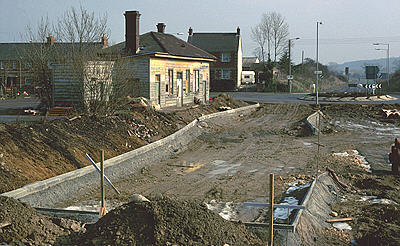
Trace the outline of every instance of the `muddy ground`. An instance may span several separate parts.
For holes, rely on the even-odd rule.
[[[351,240],[357,240],[362,245],[387,245],[388,237],[397,238],[396,233],[384,233],[387,231],[398,231],[399,224],[395,222],[390,224],[388,229],[382,224],[388,224],[373,212],[381,206],[383,210],[392,214],[390,207],[373,203],[368,200],[362,202],[358,201],[365,195],[371,195],[392,200],[399,203],[400,196],[397,191],[400,178],[391,174],[387,156],[395,137],[400,134],[400,121],[393,119],[385,119],[380,113],[382,108],[396,108],[400,105],[326,105],[321,108],[325,115],[323,133],[320,137],[319,159],[317,145],[318,137],[310,135],[309,129],[303,125],[304,119],[316,109],[311,105],[290,104],[280,105],[267,104],[248,116],[237,116],[233,118],[218,119],[208,123],[207,130],[195,141],[190,145],[188,150],[169,159],[142,169],[140,173],[115,182],[123,194],[117,197],[109,189],[107,198],[111,204],[127,201],[133,193],[148,195],[157,194],[203,200],[208,203],[213,200],[227,202],[266,201],[268,194],[268,173],[274,173],[276,178],[276,201],[283,199],[283,193],[293,181],[308,182],[328,167],[334,170],[342,181],[352,186],[349,191],[344,191],[342,195],[348,202],[332,205],[332,209],[338,212],[338,217],[353,217],[354,221],[349,224],[354,228],[350,231],[328,228],[316,237],[316,245],[333,240],[338,245],[348,245]],[[94,188],[91,192],[87,192],[71,199],[71,204],[58,204],[63,208],[77,202],[83,205],[95,204],[99,193]],[[360,156],[364,156],[370,165],[372,173],[368,173],[366,169],[360,165],[360,158],[353,156],[342,157],[333,154],[357,149]],[[383,232],[385,236],[380,239],[373,236]]]
[[[182,110],[156,111],[134,104],[129,104],[115,116],[104,118],[90,118],[83,115],[75,119],[72,115],[68,118],[57,120],[38,122],[0,123],[0,193],[18,188],[26,184],[45,179],[58,175],[86,166],[90,164],[85,157],[85,153],[89,153],[97,161],[100,149],[104,149],[106,159],[116,156],[158,140],[173,133],[201,115],[217,112],[220,106],[229,106],[233,108],[245,105],[247,103],[236,101],[226,95],[217,98],[208,105],[193,105]]]
[[[400,245],[400,223],[397,217],[400,200],[399,190],[400,177],[390,174],[391,168],[387,160],[394,138],[400,136],[400,119],[386,119],[380,114],[381,109],[400,109],[400,105],[323,105],[321,109],[325,116],[323,134],[319,136],[320,146],[318,151],[318,137],[310,134],[310,130],[304,126],[304,119],[316,109],[312,105],[292,104],[266,105],[249,115],[241,115],[208,121],[204,126],[204,133],[196,140],[191,143],[187,151],[178,154],[169,159],[151,165],[143,169],[138,173],[122,180],[112,180],[122,194],[118,197],[110,189],[106,189],[109,208],[127,202],[135,192],[148,196],[158,195],[200,201],[209,203],[213,200],[226,202],[265,201],[268,194],[268,173],[274,173],[276,178],[276,201],[282,200],[284,192],[293,181],[309,182],[328,167],[334,170],[342,181],[350,186],[348,190],[344,190],[339,194],[341,202],[332,205],[332,210],[338,213],[337,217],[352,217],[353,221],[349,223],[353,230],[342,230],[331,227],[321,228],[322,232],[314,237],[316,245],[348,245],[352,239],[362,245]],[[164,126],[165,133],[153,136],[152,140],[142,140],[144,144],[177,129],[182,125],[202,113],[198,108],[179,116],[179,112],[159,115]],[[58,208],[74,205],[89,205],[98,204],[98,194],[97,187],[88,187],[88,189],[66,203],[58,204]],[[110,148],[108,157],[130,149],[126,146],[127,130],[132,128],[124,128],[116,133],[113,137],[123,139],[112,145],[110,140],[102,145],[104,149]],[[89,152],[87,145],[92,148],[100,146],[87,144],[82,140],[92,135],[81,129],[80,134],[71,134],[70,138],[77,143],[75,151],[87,151],[95,156],[97,152]],[[69,166],[60,163],[58,173],[79,167],[78,154],[74,156],[75,162],[59,154]],[[146,114],[139,119],[150,129],[157,131],[157,120],[146,121]],[[361,165],[363,156],[371,167],[370,171]],[[66,127],[78,123],[59,121]],[[33,130],[42,133],[48,132],[39,126]],[[17,152],[13,152],[15,157],[9,155],[5,158],[19,158]],[[11,188],[15,181],[5,179]],[[113,123],[98,123],[107,126],[99,129],[105,129]],[[24,141],[17,146],[27,145],[29,140]],[[25,134],[15,135],[24,140]],[[358,150],[359,156],[353,155],[354,150]],[[209,112],[217,111],[214,106]],[[20,158],[21,166],[25,158]],[[378,204],[383,201],[390,204]],[[55,127],[50,132],[57,132]],[[334,155],[345,152],[349,154]],[[63,134],[70,133],[72,128]],[[65,148],[71,145],[64,143]],[[28,169],[24,169],[28,177]],[[116,119],[106,119],[110,122]],[[29,132],[25,128],[22,132]],[[101,143],[106,141],[97,139]],[[111,136],[111,131],[106,134]]]

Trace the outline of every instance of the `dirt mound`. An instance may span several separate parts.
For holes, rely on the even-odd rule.
[[[248,103],[234,99],[230,96],[224,93],[223,93],[213,98],[211,104],[212,106],[217,107],[225,106],[226,107],[236,108],[248,105]]]
[[[176,200],[171,198],[159,198],[150,198],[151,202],[131,203],[124,204],[118,208],[111,211],[94,225],[87,227],[87,232],[74,239],[72,243],[78,245],[176,245],[223,245],[226,243],[232,245],[261,245],[262,243],[257,237],[247,231],[244,225],[234,223],[226,221],[216,214],[207,209],[206,206],[196,202]]]
[[[357,223],[359,227],[359,233],[363,236],[356,241],[361,245],[387,245],[389,246],[400,245],[400,210],[398,205],[376,204],[365,206],[362,210],[361,215],[358,220]]]
[[[40,214],[34,209],[14,199],[2,196],[0,196],[0,223],[3,227],[0,230],[0,243],[5,242],[14,245],[14,244],[19,245],[21,244],[26,245],[36,245],[53,244],[59,236],[68,234],[69,233],[55,224],[46,217]]]

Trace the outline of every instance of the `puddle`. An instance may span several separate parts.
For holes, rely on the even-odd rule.
[[[100,205],[101,207],[100,201],[88,200],[90,201],[85,201],[80,204],[63,208],[61,209],[72,210],[80,211],[99,212],[100,210]],[[123,203],[115,201],[115,200],[105,200],[107,211],[109,211],[123,204]]]
[[[397,203],[389,199],[383,198],[379,198],[378,200],[377,196],[361,196],[359,200],[356,201],[360,201],[364,202],[367,201],[372,203],[385,204],[394,204],[396,205]]]
[[[208,177],[211,178],[217,175],[226,174],[227,174],[230,176],[234,175],[237,171],[237,168],[241,166],[241,164],[230,164],[223,160],[216,160],[209,164],[216,166],[217,168],[209,172],[208,173]]]
[[[225,202],[227,203],[221,202],[217,203],[215,200],[211,200],[210,203],[205,203],[208,209],[214,212],[215,212],[223,218],[223,219],[228,220],[233,220],[237,219],[237,209],[234,205],[233,202]]]
[[[223,202],[217,202],[214,200],[212,200],[208,203],[206,203],[207,208],[212,211],[218,214],[226,220],[239,220],[245,222],[255,222],[266,223],[268,208],[262,207],[244,206],[243,203]],[[302,200],[306,191],[302,192],[300,191],[308,188],[311,184],[298,185],[299,181],[294,181],[291,185],[287,191],[285,192],[286,196],[283,201],[276,204],[299,205],[299,199]],[[289,223],[292,215],[297,209],[279,208],[274,208],[274,220],[278,223]],[[264,197],[260,197],[246,202],[251,203],[268,203],[268,198]]]
[[[287,222],[288,219],[291,213],[294,209],[280,208],[276,208],[274,211],[274,220],[278,221]],[[294,197],[285,197],[283,202],[279,203],[280,204],[294,205],[298,205],[299,203],[299,201]]]
[[[333,223],[332,226],[338,229],[343,230],[352,230],[352,228],[348,223],[340,222],[335,222],[337,223]]]
[[[312,143],[306,142],[301,142],[306,146],[312,146]]]
[[[400,135],[400,128],[388,123],[380,123],[372,121],[363,121],[359,123],[356,123],[348,121],[343,122],[341,121],[334,121],[333,124],[346,129],[349,130],[364,130],[369,132],[369,134],[374,133],[374,135],[379,137],[382,138],[386,138],[392,139],[394,135],[395,136],[396,136]]]

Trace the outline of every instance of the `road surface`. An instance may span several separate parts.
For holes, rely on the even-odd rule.
[[[312,101],[300,100],[299,98],[307,94],[304,93],[280,94],[269,93],[254,92],[223,92],[229,95],[238,100],[244,100],[242,101],[261,103],[298,103],[313,104],[316,102]],[[326,102],[320,101],[320,104],[379,104],[383,103],[392,104],[400,103],[400,95],[389,94],[392,96],[398,98],[397,100],[387,101],[381,102],[383,101],[377,101],[347,102]],[[213,97],[222,93],[222,92],[211,92],[209,97]]]

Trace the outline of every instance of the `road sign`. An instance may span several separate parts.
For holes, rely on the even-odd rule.
[[[314,71],[314,74],[318,75],[322,74],[322,71]]]
[[[287,78],[289,80],[293,80],[293,75],[288,75]]]
[[[377,83],[376,88],[381,89],[382,88],[382,84],[378,84]]]

